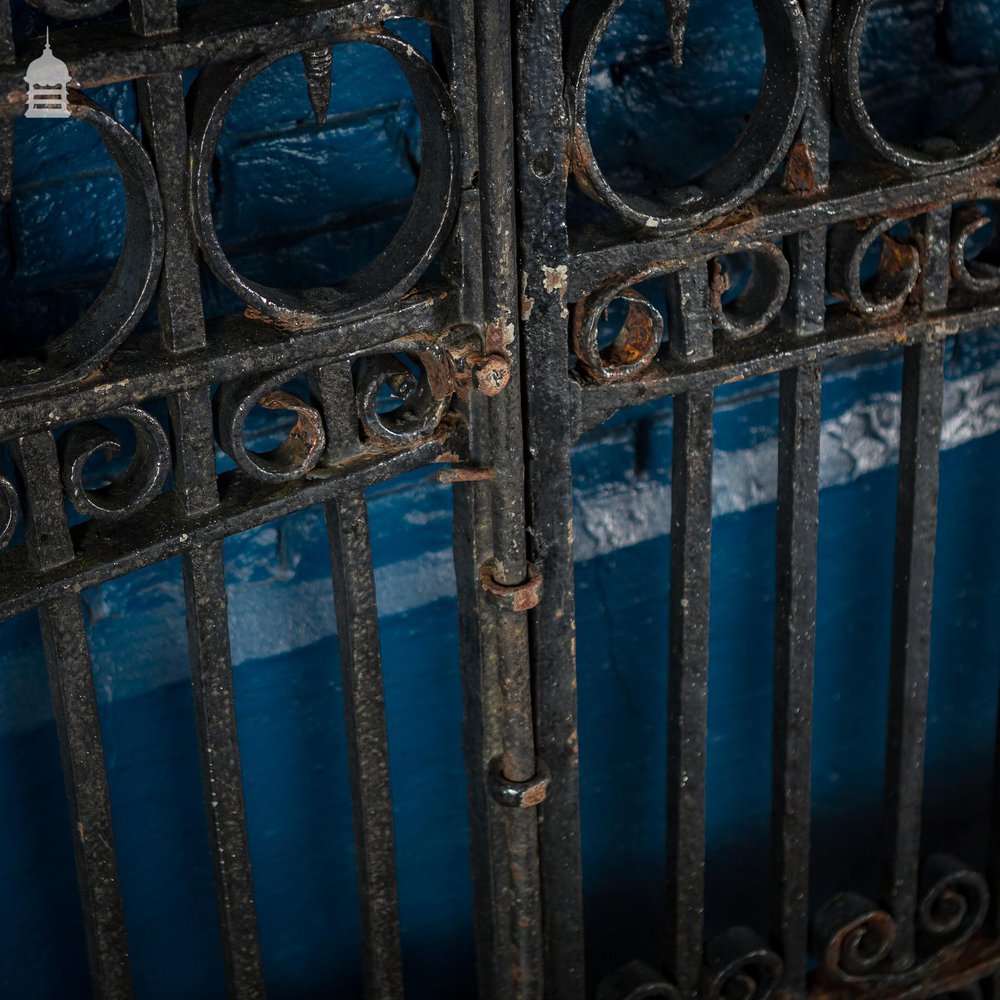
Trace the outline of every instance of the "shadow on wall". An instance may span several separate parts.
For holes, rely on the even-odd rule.
[[[322,516],[311,510],[229,540],[226,546],[230,615],[253,858],[269,992],[276,999],[359,994],[359,936],[337,647]],[[662,916],[669,517],[670,405],[666,404],[627,413],[581,442],[575,457],[579,664],[586,904],[595,977],[631,957],[658,955]],[[195,746],[179,567],[172,561],[85,594],[101,703],[138,997],[222,997],[222,975]],[[412,998],[472,996],[471,915],[449,492],[420,473],[370,493],[390,725],[406,966]],[[824,398],[814,810],[816,903],[834,889],[864,886],[877,832],[884,726],[900,369],[897,357],[828,372]],[[298,61],[286,59],[245,92],[229,118],[215,177],[216,223],[243,271],[289,283],[334,280],[385,245],[407,204],[420,158],[419,133],[404,81],[375,54],[348,45],[336,52],[334,101],[327,126],[313,122]],[[709,913],[713,924],[765,923],[777,386],[764,380],[718,394],[709,758]],[[1000,332],[987,332],[951,348],[943,458],[927,782],[927,848],[944,846],[981,866],[985,842],[982,800],[989,786],[1000,638],[993,624],[1000,542],[991,478],[1000,458]],[[0,993],[44,999],[85,996],[86,964],[58,757],[35,618],[29,614],[0,627],[0,939]],[[674,182],[723,151],[752,107],[762,56],[750,0],[694,1],[683,74],[670,66],[661,0],[627,0],[598,54],[590,109],[595,148],[613,177],[638,186]],[[69,122],[59,134],[36,123],[18,122],[15,195],[0,242],[0,305],[8,319],[2,351],[58,333],[95,293],[113,265],[123,230],[120,185],[91,131]],[[977,84],[975,71],[948,72],[949,59],[975,68],[1000,61],[1000,13],[993,4],[949,0],[942,32],[927,32],[933,2],[878,4],[869,41],[869,93],[888,127],[928,126]],[[119,119],[136,127],[132,89],[106,87],[92,95]],[[211,316],[237,307],[206,275],[206,307]],[[426,31],[404,24],[408,38],[426,49]]]

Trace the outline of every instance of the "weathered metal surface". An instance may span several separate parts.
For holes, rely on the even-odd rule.
[[[0,483],[0,617],[38,608],[66,780],[95,996],[131,996],[127,933],[80,590],[176,555],[182,556],[202,779],[228,989],[234,998],[264,997],[266,966],[257,928],[235,710],[222,543],[226,537],[314,504],[326,509],[346,706],[366,995],[394,1000],[404,994],[386,718],[365,487],[440,462],[438,481],[454,483],[454,554],[458,585],[479,995],[492,1000],[578,1000],[591,990],[585,972],[574,622],[571,448],[580,435],[627,406],[670,396],[674,409],[667,731],[666,931],[659,955],[631,955],[591,993],[600,1000],[722,998],[979,995],[980,983],[1000,973],[996,845],[987,879],[946,854],[923,857],[919,838],[945,338],[1000,320],[997,243],[975,252],[1000,175],[997,87],[949,134],[911,148],[890,142],[874,127],[859,86],[860,43],[873,0],[756,0],[767,56],[758,105],[733,149],[687,186],[639,195],[617,192],[598,164],[587,128],[587,89],[596,49],[623,0],[516,0],[512,5],[467,0],[206,4],[177,9],[173,0],[132,0],[129,17],[54,29],[53,40],[79,86],[135,81],[143,142],[78,92],[71,113],[96,130],[122,176],[128,227],[118,269],[90,309],[40,355],[0,363],[0,440],[16,454],[18,474]],[[810,899],[810,788],[822,362],[905,344],[884,805],[883,884],[846,887],[830,901]],[[255,76],[285,56],[299,57],[313,116],[322,124],[336,83],[330,50],[350,42],[388,51],[409,83],[422,130],[420,175],[406,220],[386,249],[340,285],[303,290],[272,287],[241,276],[221,248],[209,192],[217,141],[232,101]],[[706,942],[705,839],[714,393],[719,384],[780,371],[770,926],[732,928]],[[7,6],[0,21],[0,85],[8,95],[0,125],[0,195],[9,196],[14,116],[23,112],[22,71],[36,43],[15,45]],[[295,416],[280,445],[263,455],[249,448],[244,425],[256,408]],[[242,313],[206,323],[198,272],[202,259],[242,303]],[[688,0],[665,0],[663,29],[675,67],[682,67]],[[121,420],[135,442],[122,470],[94,489],[83,467],[122,451]],[[37,0],[50,17],[93,18],[116,5]],[[831,114],[862,155],[858,163],[830,165]],[[432,59],[392,30],[403,16],[430,25]],[[132,333],[155,294],[160,337],[139,343]],[[594,223],[570,227],[569,195],[595,203]],[[625,320],[607,337],[607,310],[624,306]],[[182,70],[201,68],[196,86],[185,96]],[[643,283],[662,283],[664,310]],[[237,466],[219,475],[217,448]],[[84,518],[70,528],[66,501]],[[169,426],[152,415],[165,399]],[[26,543],[10,546],[23,520]],[[880,246],[873,275],[864,262]]]

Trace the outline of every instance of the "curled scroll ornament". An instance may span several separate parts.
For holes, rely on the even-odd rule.
[[[120,520],[139,512],[161,492],[170,466],[170,446],[164,430],[156,419],[140,407],[129,405],[109,413],[105,417],[123,419],[131,426],[135,439],[134,453],[126,469],[107,485],[97,489],[88,489],[84,482],[84,470],[89,461],[101,452],[108,461],[121,454],[121,443],[112,431],[100,422],[91,421],[75,425],[59,438],[58,446],[63,484],[67,494],[76,509],[83,515],[102,520]]]
[[[776,993],[782,981],[783,964],[779,956],[768,948],[754,931],[745,927],[738,926],[729,929],[708,942],[705,948],[699,995],[703,1000],[770,1000]],[[597,990],[596,1000],[677,1000],[680,995],[676,987],[653,968],[641,960],[633,960],[604,979]]]
[[[67,330],[48,343],[37,356],[0,361],[0,401],[73,382],[95,370],[130,333],[142,317],[155,291],[163,256],[163,218],[154,169],[142,146],[128,131],[85,95],[72,91],[69,106],[71,117],[94,126],[122,177],[125,199],[124,239],[119,259],[103,290],[77,321]]]
[[[791,145],[805,108],[810,56],[806,23],[798,0],[754,0],[764,37],[766,61],[757,104],[740,138],[724,156],[690,184],[651,196],[618,193],[605,177],[594,154],[587,127],[587,95],[590,72],[600,40],[625,0],[573,0],[563,14],[566,61],[567,101],[573,117],[571,161],[575,176],[589,195],[628,222],[642,227],[672,229],[696,226],[735,207],[760,189],[783,159]],[[677,62],[677,23],[671,25]]]
[[[716,258],[709,262],[710,271],[709,292],[714,326],[726,337],[733,340],[741,340],[761,332],[776,318],[787,298],[790,285],[790,266],[780,247],[767,241],[751,244],[737,252],[748,257],[750,271],[746,284],[732,302],[723,303],[723,297],[730,287],[730,279],[722,264],[725,258]]]
[[[0,476],[0,551],[9,544],[20,521],[20,507],[17,492],[14,486],[7,478]]]
[[[960,288],[972,293],[983,294],[1000,290],[1000,233],[995,218],[985,212],[974,202],[957,207],[953,215],[951,237],[951,274]],[[975,256],[970,256],[969,244],[975,234],[991,226],[993,230],[989,243]],[[1000,206],[993,204],[994,211]]]
[[[210,194],[212,164],[224,120],[237,95],[249,82],[275,62],[299,51],[293,47],[248,62],[210,67],[203,71],[197,83],[190,150],[192,163],[190,197],[194,226],[205,258],[213,273],[251,308],[292,329],[334,317],[340,318],[357,310],[382,306],[406,293],[438,252],[448,235],[458,202],[458,152],[456,114],[447,90],[431,64],[409,44],[389,32],[342,33],[330,41],[334,45],[354,42],[377,46],[391,54],[406,77],[413,94],[421,126],[422,163],[409,212],[388,247],[354,275],[334,286],[295,290],[265,286],[240,274],[223,250],[213,222]],[[304,53],[310,96],[319,119],[326,115],[320,88],[326,85],[328,66],[316,49]]]
[[[963,946],[984,923],[989,905],[989,892],[984,878],[949,855],[934,855],[926,861],[922,875],[922,895],[917,908],[918,960],[909,969],[894,969],[890,962],[898,931],[893,917],[871,900],[857,893],[842,893],[830,900],[817,914],[814,927],[815,949],[825,973],[832,979],[846,985],[900,984],[919,979],[926,969],[949,951]]]
[[[636,378],[653,363],[661,344],[665,328],[662,314],[640,293],[631,285],[652,275],[648,273],[628,279],[626,284],[615,278],[575,305],[571,327],[572,347],[585,374],[593,380],[603,382],[619,382]],[[612,342],[603,348],[599,346],[600,322],[614,301],[623,301],[628,307],[628,313],[618,333]]]
[[[865,28],[875,0],[843,0],[835,5],[832,40],[834,109],[837,120],[847,137],[862,148],[870,150],[883,159],[913,174],[927,174],[952,170],[980,161],[1000,147],[1000,74],[990,80],[981,99],[972,110],[943,134],[912,146],[892,142],[878,129],[865,104],[860,81],[860,59]]]
[[[450,362],[436,351],[411,349],[404,353],[418,370],[417,374],[396,355],[378,355],[361,359],[355,376],[358,416],[366,437],[377,443],[398,446],[414,444],[433,433],[441,423],[450,406],[454,390]],[[381,408],[380,399],[386,389],[398,402],[398,406],[387,411]]]
[[[745,927],[734,927],[717,936],[706,947],[700,996],[706,1000],[770,1000],[776,993],[782,981],[783,964],[779,956],[768,948],[754,931]]]
[[[632,960],[606,977],[600,984],[597,990],[595,1000],[680,1000],[679,991],[653,968],[642,960]]]
[[[218,439],[223,449],[241,470],[257,480],[275,485],[303,477],[317,465],[326,445],[326,438],[321,413],[281,387],[301,373],[302,368],[263,375],[258,375],[223,385],[216,393],[214,402]],[[286,410],[295,414],[296,422],[284,441],[271,451],[259,454],[249,450],[245,438],[245,423],[250,413],[257,405],[270,410]]]
[[[891,235],[889,231],[901,221],[892,217],[872,221],[847,222],[836,225],[831,232],[828,248],[829,289],[832,294],[847,301],[856,312],[871,317],[890,315],[900,311],[915,288],[920,275],[920,261],[917,246]],[[862,281],[862,267],[866,254],[881,239],[882,247],[878,269],[870,281]]]
[[[652,264],[647,268],[626,278],[616,274],[574,306],[570,328],[571,345],[581,372],[590,381],[613,383],[635,380],[651,367],[662,346],[666,327],[663,315],[635,286],[650,279],[672,275],[680,269],[680,265]],[[766,242],[755,242],[734,252],[749,257],[751,272],[746,284],[732,301],[724,303],[722,298],[730,286],[720,258],[712,258],[689,266],[708,268],[707,299],[691,303],[682,296],[675,296],[670,305],[671,312],[704,309],[710,315],[714,329],[727,339],[740,340],[763,331],[775,319],[787,298],[790,282],[789,265],[780,247]],[[602,347],[601,326],[614,302],[625,303],[627,314],[614,338]]]

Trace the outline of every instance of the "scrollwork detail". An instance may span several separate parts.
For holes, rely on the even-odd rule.
[[[889,233],[901,221],[893,218],[883,218],[871,222],[863,220],[838,224],[831,232],[828,253],[829,289],[832,294],[847,301],[853,310],[864,316],[877,317],[898,313],[916,287],[921,271],[919,252],[914,244]],[[870,281],[863,281],[862,268],[866,254],[880,239],[883,244],[877,271]]]
[[[20,520],[20,506],[16,488],[7,478],[0,476],[0,550],[4,549],[10,542],[16,530]]]
[[[871,900],[859,893],[849,892],[836,895],[817,914],[814,925],[815,949],[823,968],[832,978],[845,983],[862,982],[874,974],[890,956],[896,939],[896,924],[892,917]]]
[[[453,383],[448,377],[438,377],[439,360],[427,352],[413,351],[405,354],[420,371],[417,375],[400,358],[393,355],[379,355],[360,359],[355,378],[358,418],[368,438],[381,443],[396,445],[412,444],[431,434],[440,424],[451,403]],[[379,398],[385,388],[400,402],[397,407],[387,412],[380,411]]]
[[[170,446],[164,430],[156,419],[140,407],[129,405],[107,414],[106,418],[117,418],[129,422],[135,437],[134,454],[125,471],[101,488],[88,490],[84,482],[85,467],[94,456],[101,452],[108,461],[121,454],[121,442],[109,428],[96,420],[74,425],[59,438],[58,447],[63,485],[72,504],[82,515],[102,520],[121,520],[145,508],[162,490],[170,465]]]
[[[985,880],[980,874],[969,869],[954,857],[946,854],[940,854],[929,857],[922,872],[922,895],[918,909],[918,927],[933,951],[959,946],[965,942],[984,924],[989,902],[989,891]]]
[[[994,218],[982,210],[979,205],[972,203],[958,207],[953,215],[951,237],[951,270],[953,278],[959,287],[974,294],[984,294],[1000,290],[1000,235]],[[993,225],[993,233],[988,245],[973,259],[968,256],[968,245],[971,238],[978,232]]]
[[[749,257],[750,271],[746,285],[731,303],[723,303],[723,296],[730,288],[730,278],[722,263],[725,258],[714,258],[709,263],[709,293],[714,325],[725,337],[735,340],[745,339],[766,329],[779,313],[787,298],[790,285],[790,270],[788,262],[780,247],[772,243],[758,242],[736,251]]]
[[[783,973],[783,964],[780,957],[766,946],[754,931],[746,927],[733,927],[710,941],[705,948],[705,962],[703,970],[701,996],[705,1000],[771,1000],[780,986]]]
[[[583,372],[592,380],[604,382],[622,382],[638,377],[651,365],[661,345],[665,328],[663,316],[644,296],[633,287],[613,280],[590,296],[578,302],[574,309],[571,328],[572,346]],[[604,348],[599,347],[600,324],[608,309],[614,301],[623,301],[628,307],[628,313],[618,333],[612,342]]]
[[[95,370],[130,333],[143,316],[155,291],[163,256],[163,216],[154,169],[144,149],[132,134],[85,95],[71,90],[69,108],[72,117],[94,126],[122,177],[125,199],[124,238],[118,262],[100,294],[70,328],[48,343],[38,356],[0,361],[0,399],[12,398],[73,382]]]
[[[890,141],[878,128],[868,111],[862,90],[860,65],[865,28],[876,0],[857,0],[835,5],[832,42],[834,112],[843,132],[853,142],[892,164],[913,174],[925,174],[957,169],[984,159],[1000,146],[1000,76],[989,81],[980,102],[943,134],[912,146]]]
[[[916,914],[918,948],[916,961],[906,968],[893,967],[892,959],[897,937],[897,925],[892,915],[865,896],[852,892],[837,894],[821,908],[814,921],[815,950],[825,973],[833,980],[848,985],[905,984],[919,979],[931,965],[966,943],[984,923],[989,905],[989,892],[985,879],[950,855],[938,854],[930,857],[924,865],[921,880],[921,895]]]
[[[606,977],[599,985],[594,1000],[680,1000],[679,990],[643,960],[632,960]]]
[[[192,124],[190,202],[194,227],[206,262],[215,275],[248,305],[251,310],[290,330],[388,304],[408,291],[444,244],[458,205],[459,154],[457,116],[449,94],[435,68],[407,42],[384,30],[338,34],[325,44],[358,43],[380,47],[394,58],[411,88],[421,127],[422,163],[410,208],[401,226],[387,248],[351,277],[337,285],[299,290],[266,286],[240,274],[223,250],[213,219],[211,200],[212,165],[225,118],[240,91],[258,75],[279,60],[301,51],[296,48],[284,49],[245,63],[218,64],[203,71],[196,86]],[[309,93],[318,120],[325,116],[330,77],[326,49],[309,48],[304,53]]]
[[[326,446],[326,436],[320,411],[281,387],[301,373],[301,368],[264,376],[256,376],[223,385],[217,392],[214,401],[218,439],[223,449],[242,471],[262,482],[279,484],[300,478],[315,468]],[[286,410],[295,414],[296,422],[283,442],[271,451],[258,454],[247,449],[245,438],[245,425],[248,415],[257,405],[270,410]]]

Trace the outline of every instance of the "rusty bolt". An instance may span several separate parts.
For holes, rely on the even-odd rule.
[[[489,397],[498,395],[507,385],[511,376],[509,360],[500,355],[494,354],[483,356],[476,356],[469,358],[469,370],[472,387],[477,391]]]

